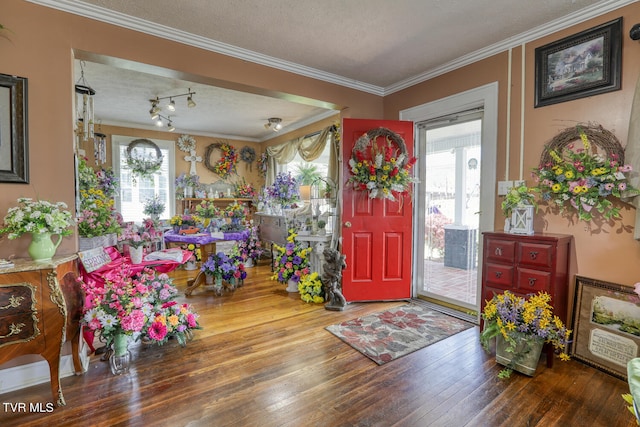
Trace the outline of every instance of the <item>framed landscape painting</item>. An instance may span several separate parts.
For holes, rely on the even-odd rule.
[[[574,309],[573,340],[571,356],[576,359],[623,379],[627,379],[627,363],[632,359],[639,356],[640,342],[640,297],[634,292],[634,288],[587,278],[576,275],[576,293]]]
[[[621,35],[622,17],[618,19],[535,49],[535,107],[539,107],[595,95],[621,89],[621,65],[622,43]]]

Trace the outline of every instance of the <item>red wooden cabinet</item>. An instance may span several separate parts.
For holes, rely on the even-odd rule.
[[[493,296],[508,290],[515,294],[523,296],[541,291],[545,291],[551,295],[551,303],[554,308],[554,312],[566,325],[568,318],[568,279],[570,244],[572,236],[568,235],[538,233],[531,235],[521,235],[498,232],[485,232],[483,238],[482,309]]]

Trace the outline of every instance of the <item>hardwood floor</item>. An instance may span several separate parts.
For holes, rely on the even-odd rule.
[[[322,305],[305,304],[296,294],[286,294],[284,286],[270,280],[269,266],[252,268],[244,287],[218,298],[198,288],[191,297],[183,298],[197,307],[202,327],[184,349],[173,341],[162,347],[132,344],[133,365],[129,375],[114,377],[106,364],[93,355],[88,372],[81,376],[63,378],[61,382],[67,405],[46,413],[11,413],[3,403],[0,408],[1,426],[374,426],[636,426],[620,395],[629,391],[626,382],[575,361],[561,362],[557,360],[552,369],[547,368],[543,356],[534,379],[518,374],[505,381],[497,379],[499,368],[493,355],[485,354],[478,342],[478,327],[472,328],[380,367],[323,329],[327,326],[403,303],[353,303],[343,312],[326,311]],[[0,396],[1,403],[52,402],[48,383]],[[184,290],[189,272],[177,271],[175,277],[179,289]]]

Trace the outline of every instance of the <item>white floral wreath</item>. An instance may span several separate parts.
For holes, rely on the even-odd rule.
[[[196,149],[196,142],[194,138],[192,136],[184,134],[180,136],[177,142],[178,142],[178,147],[181,151],[185,152],[189,152]]]

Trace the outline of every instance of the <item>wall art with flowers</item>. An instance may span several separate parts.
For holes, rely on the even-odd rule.
[[[546,146],[539,167],[532,172],[541,194],[542,202],[547,202],[572,216],[574,211],[581,221],[590,222],[596,215],[600,215],[606,220],[620,217],[620,209],[612,200],[638,194],[638,190],[632,187],[627,180],[628,174],[632,171],[632,167],[624,162],[624,151],[613,134],[600,126],[588,125],[578,125],[562,132]]]

